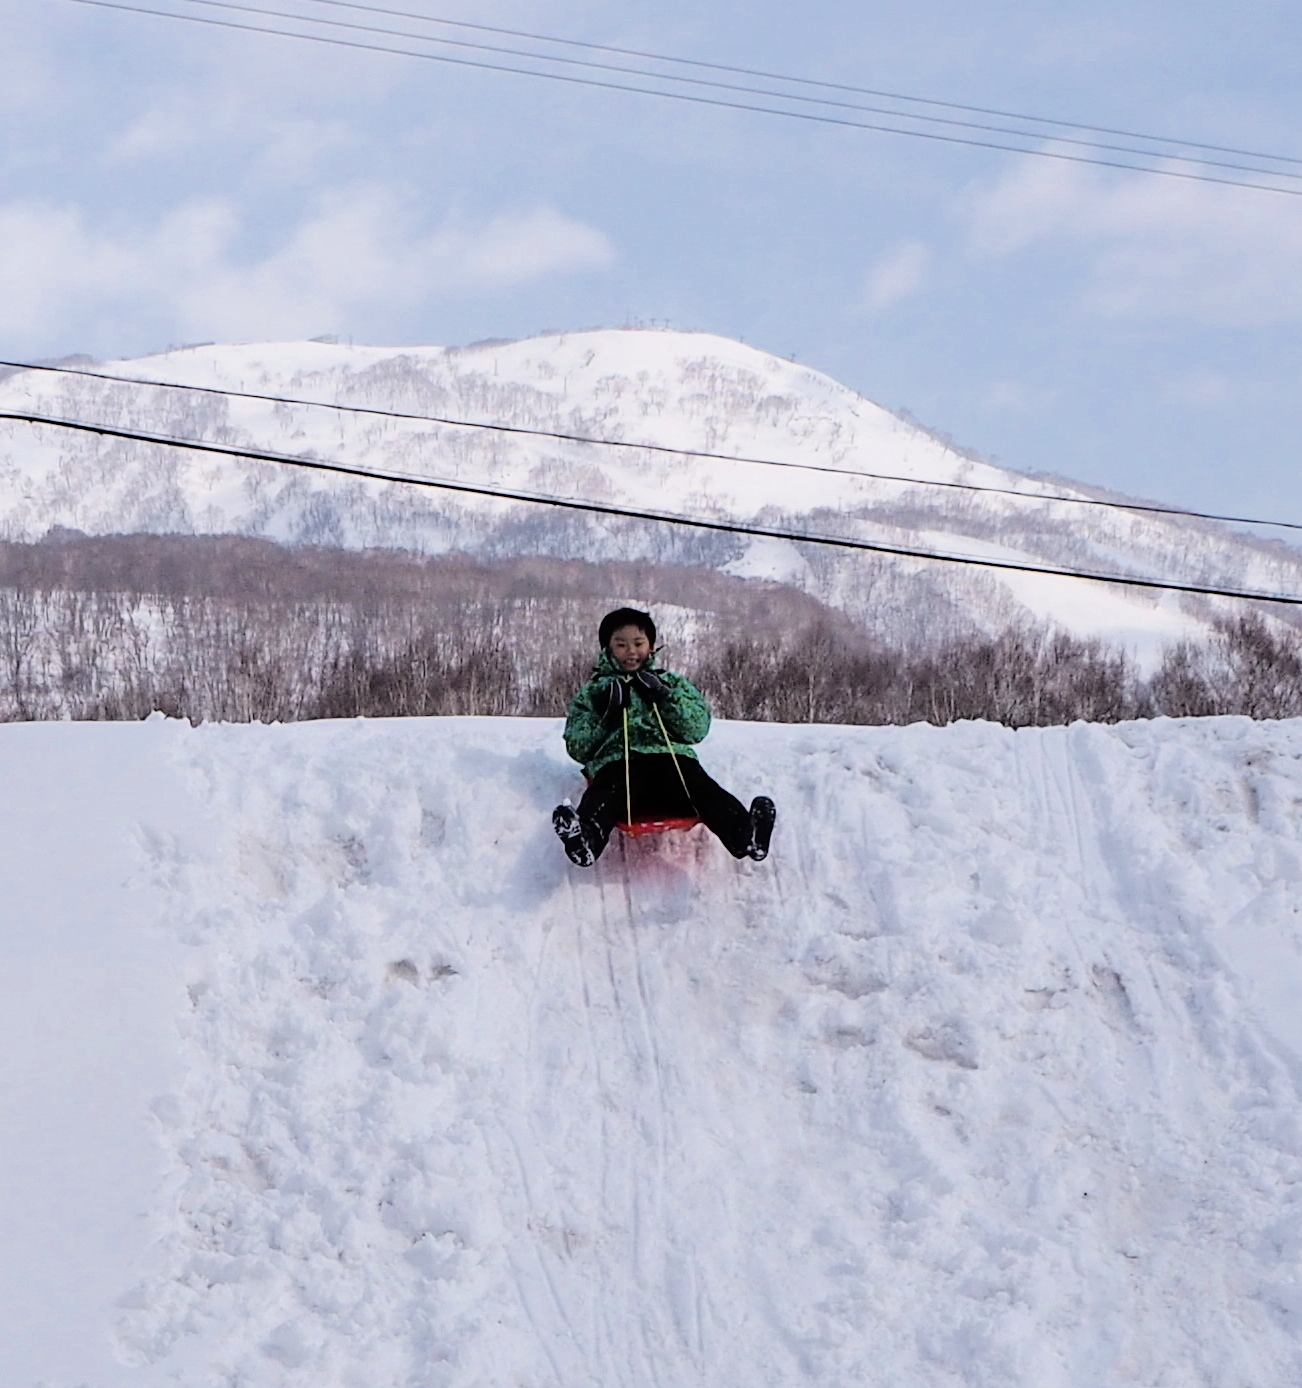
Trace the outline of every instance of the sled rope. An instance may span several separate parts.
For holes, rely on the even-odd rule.
[[[626,823],[632,824],[631,799],[631,781],[628,715],[628,708],[626,704],[623,710],[623,729],[624,761],[626,800]]]
[[[652,704],[653,709],[668,751],[672,759],[688,803],[699,819],[699,813],[688,788],[682,768],[667,731],[658,705]]]

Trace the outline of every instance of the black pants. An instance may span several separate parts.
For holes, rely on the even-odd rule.
[[[628,774],[633,819],[698,816],[736,858],[746,856],[751,836],[750,814],[740,801],[715,782],[695,758],[677,757],[666,754],[632,754]],[[625,821],[628,811],[624,762],[622,758],[600,768],[581,800],[577,811],[587,827],[590,845],[599,855],[617,822]]]

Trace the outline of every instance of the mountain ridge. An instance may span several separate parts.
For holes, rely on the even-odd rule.
[[[714,335],[611,328],[458,347],[360,347],[326,343],[204,345],[108,365],[109,372],[216,390],[240,390],[609,439],[612,447],[149,387],[27,371],[0,381],[0,403],[158,432],[481,484],[851,537],[948,553],[1278,591],[1302,591],[1302,553],[1193,518],[1088,508],[1053,496],[1115,500],[1098,488],[1060,478],[1019,473],[979,458],[811,368]],[[830,556],[812,545],[694,533],[652,523],[552,514],[518,503],[414,493],[401,485],[295,474],[271,464],[207,459],[120,441],[63,436],[10,423],[0,427],[0,535],[30,540],[59,524],[89,532],[238,533],[297,543],[495,554],[657,559],[778,580],[808,592],[886,638],[917,637],[933,612],[991,632],[1021,622],[1051,622],[1079,636],[1102,636],[1143,656],[1174,640],[1202,635],[1233,607],[1224,603],[1045,576],[966,570],[918,559]],[[1010,488],[1018,497],[919,488],[928,481]],[[741,456],[766,457],[827,470],[797,471],[740,461]],[[684,451],[681,456],[638,449],[645,444]],[[901,482],[863,477],[863,471],[894,474]]]

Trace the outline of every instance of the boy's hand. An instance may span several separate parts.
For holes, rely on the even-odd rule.
[[[604,719],[611,720],[628,706],[630,697],[627,684],[620,677],[609,677],[598,691],[596,697],[597,706]]]
[[[669,691],[668,686],[655,673],[644,666],[636,671],[633,675],[633,679],[643,697],[653,704],[660,704],[668,697]]]

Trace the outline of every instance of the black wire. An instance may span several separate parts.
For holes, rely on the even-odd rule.
[[[1030,148],[977,139],[778,108],[578,76],[548,72],[438,54],[193,15],[157,10],[112,0],[68,0],[73,4],[164,18],[211,27],[291,38],[336,47],[408,57],[483,70],[529,76],[602,90],[623,91],[709,107],[766,114],[828,126],[895,134],[967,147],[1017,153],[1040,158],[1292,196],[1302,196],[1302,188],[1288,188],[1167,168],[1149,167],[1057,151]],[[1255,170],[1266,176],[1293,177],[1262,170]]]
[[[367,469],[339,462],[274,453],[14,411],[0,410],[0,419],[87,433],[99,436],[379,481],[610,516],[618,519],[647,521],[716,532],[784,540],[791,542],[998,570],[1069,578],[1157,590],[1302,606],[1302,597],[1253,592],[1177,582],[1080,571],[1010,561],[948,554],[859,540],[729,522],[709,520],[515,490]]]
[[[1158,158],[1292,180],[1302,179],[1302,174],[1243,165],[1212,158],[1158,151],[996,125],[990,125],[948,117],[902,112],[890,108],[821,97],[813,97],[756,87],[628,67],[582,59],[564,57],[341,20],[334,20],[230,0],[175,0],[180,3],[375,34],[535,60],[772,98],[903,118],[908,120],[1030,139],[1044,139],[1056,143],[1148,158]],[[371,12],[370,7],[348,4],[346,8]],[[312,0],[316,3],[336,4],[338,0]],[[405,12],[383,12],[399,15]]]
[[[303,0],[308,3],[419,20],[423,22],[685,66],[936,107],[1102,134],[1286,163],[1302,164],[1300,158],[1097,125],[1040,116],[835,82],[807,78],[731,65],[535,33],[341,0]]]
[[[1012,488],[911,477],[786,460],[727,454],[656,444],[601,438],[558,431],[507,425],[220,388],[150,380],[52,364],[34,363],[0,359],[0,367],[77,376],[108,382],[144,386],[348,413],[606,447],[633,449],[678,456],[814,472],[841,477],[854,477],[926,487],[1005,496],[1030,501],[1057,502],[1204,520],[1302,531],[1301,523],[1206,512],[1137,502],[1127,502],[1082,496],[1030,493]]]

